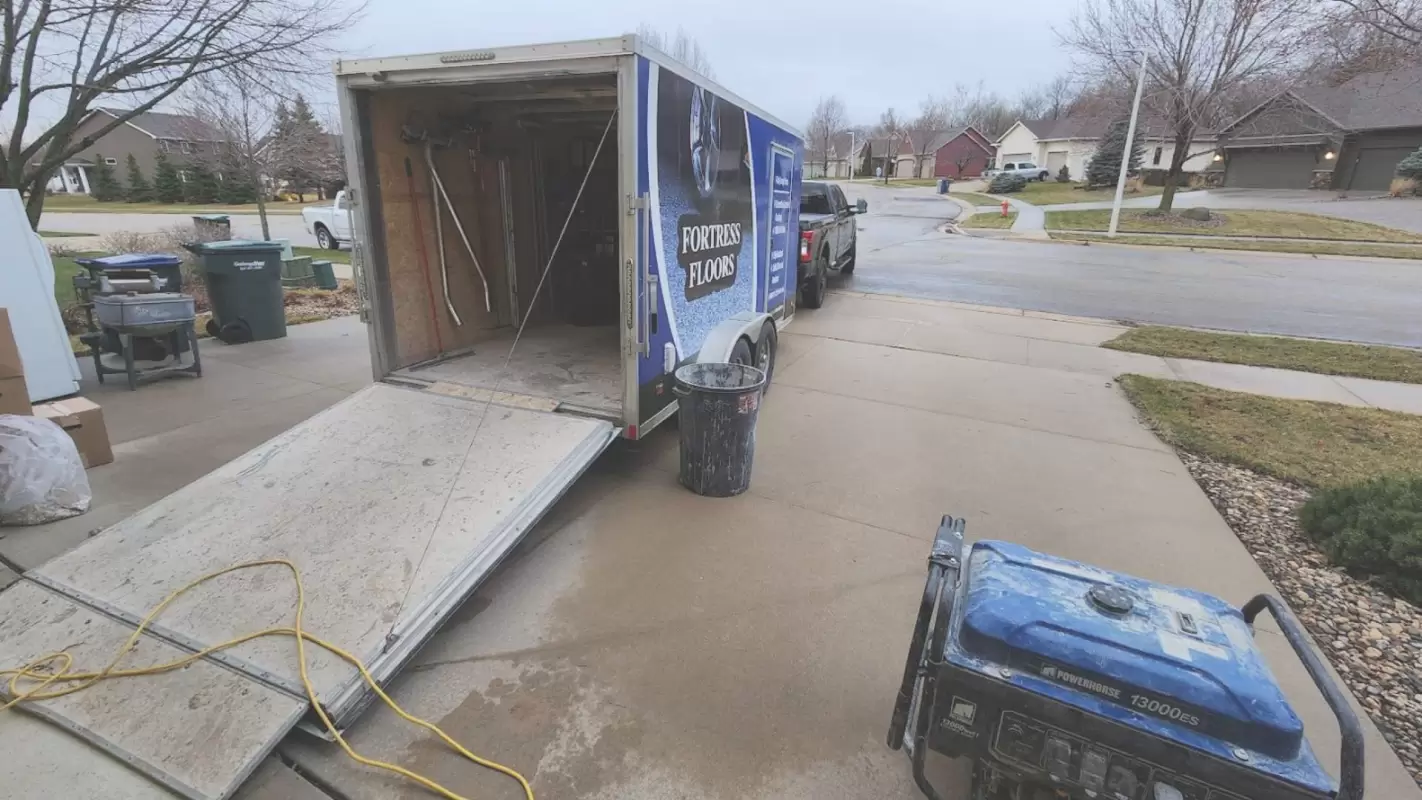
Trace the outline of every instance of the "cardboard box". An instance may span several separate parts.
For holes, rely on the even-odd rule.
[[[23,377],[23,366],[18,347],[6,308],[0,307],[0,380],[19,377]]]
[[[23,376],[0,378],[0,414],[27,415],[32,414],[27,385]]]
[[[32,409],[35,416],[50,419],[61,426],[68,433],[75,443],[86,469],[112,462],[114,458],[101,407],[86,398],[76,397],[68,399],[36,405]]]

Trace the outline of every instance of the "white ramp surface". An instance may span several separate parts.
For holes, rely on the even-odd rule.
[[[28,704],[0,715],[0,743],[4,753],[0,797],[29,798],[103,797],[118,800],[148,800],[176,795],[217,800],[227,797],[297,721],[307,704],[220,665],[200,660],[184,668],[159,675],[110,679],[68,696]],[[133,629],[34,584],[22,581],[0,595],[0,669],[14,669],[55,651],[73,654],[77,671],[102,669],[133,633]],[[119,666],[133,669],[173,661],[188,653],[145,635]]]
[[[307,590],[304,629],[371,661],[389,649],[416,646],[467,592],[469,570],[485,574],[615,435],[610,424],[598,420],[481,403],[377,383],[103,532],[82,546],[30,573],[36,580],[126,620],[138,620],[169,593],[203,574],[249,560],[286,558],[298,565]],[[262,567],[219,577],[172,604],[153,626],[156,632],[188,647],[213,645],[255,630],[292,624],[297,594],[290,573],[281,567]],[[267,637],[232,649],[228,663],[298,697],[301,693],[295,651],[288,637]],[[326,704],[359,680],[354,667],[317,647],[309,647],[307,664],[319,697]]]

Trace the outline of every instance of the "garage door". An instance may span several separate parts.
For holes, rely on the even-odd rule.
[[[1227,186],[1241,188],[1264,188],[1309,189],[1316,160],[1314,148],[1301,149],[1235,150],[1230,152],[1225,182]]]
[[[1395,173],[1396,165],[1416,148],[1405,147],[1382,147],[1380,148],[1365,148],[1361,150],[1347,189],[1355,190],[1387,190]]]
[[[1020,161],[1033,161],[1033,156],[1029,153],[1018,153],[1016,154],[1007,154],[1002,156],[998,162],[1000,166],[1009,163],[1016,163]]]
[[[1047,153],[1047,159],[1046,166],[1053,175],[1057,174],[1063,166],[1066,166],[1068,157],[1068,151],[1053,151]]]

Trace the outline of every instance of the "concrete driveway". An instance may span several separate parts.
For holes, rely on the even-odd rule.
[[[1171,450],[1144,429],[1110,379],[1131,356],[1094,347],[1122,329],[1097,321],[840,292],[816,312],[804,312],[784,334],[775,384],[762,405],[752,491],[731,500],[699,498],[678,487],[676,431],[665,427],[640,443],[619,443],[560,501],[495,577],[476,594],[390,688],[408,711],[435,721],[475,752],[515,767],[531,779],[540,800],[704,798],[918,798],[904,756],[886,750],[883,740],[925,574],[925,557],[940,514],[965,515],[970,538],[1003,538],[1085,561],[1219,594],[1236,604],[1271,586]],[[368,380],[361,324],[347,319],[296,327],[288,340],[210,349],[204,379],[98,392],[117,445],[115,463],[91,471],[97,507],[68,526],[6,531],[0,551],[27,568],[356,389]],[[377,707],[347,731],[356,749],[429,775],[469,797],[521,798],[514,783],[464,762],[423,731]],[[410,785],[353,764],[335,747],[296,732],[279,747],[283,756],[341,800],[384,800],[424,796]],[[1273,627],[1261,623],[1259,641],[1326,763],[1336,763],[1337,734],[1326,709]],[[1422,795],[1369,725],[1369,791],[1392,800],[1420,800]],[[314,786],[270,761],[260,784],[249,785],[242,800],[320,797]],[[964,790],[964,765],[937,759],[934,778],[950,797]]]
[[[943,234],[936,229],[959,212],[957,205],[926,190],[854,183],[844,187],[851,197],[869,201],[869,214],[859,218],[859,259],[854,275],[830,284],[855,290],[1143,322],[1371,342],[1422,347],[1422,265],[1412,260],[1323,257],[1221,251],[1195,252],[1168,248],[1092,246],[1047,242],[1008,241]]]

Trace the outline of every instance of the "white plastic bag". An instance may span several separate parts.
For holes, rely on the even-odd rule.
[[[91,492],[83,464],[74,442],[62,428],[51,420],[30,416],[0,415],[0,525],[35,525],[63,519],[84,513],[90,508]]]

